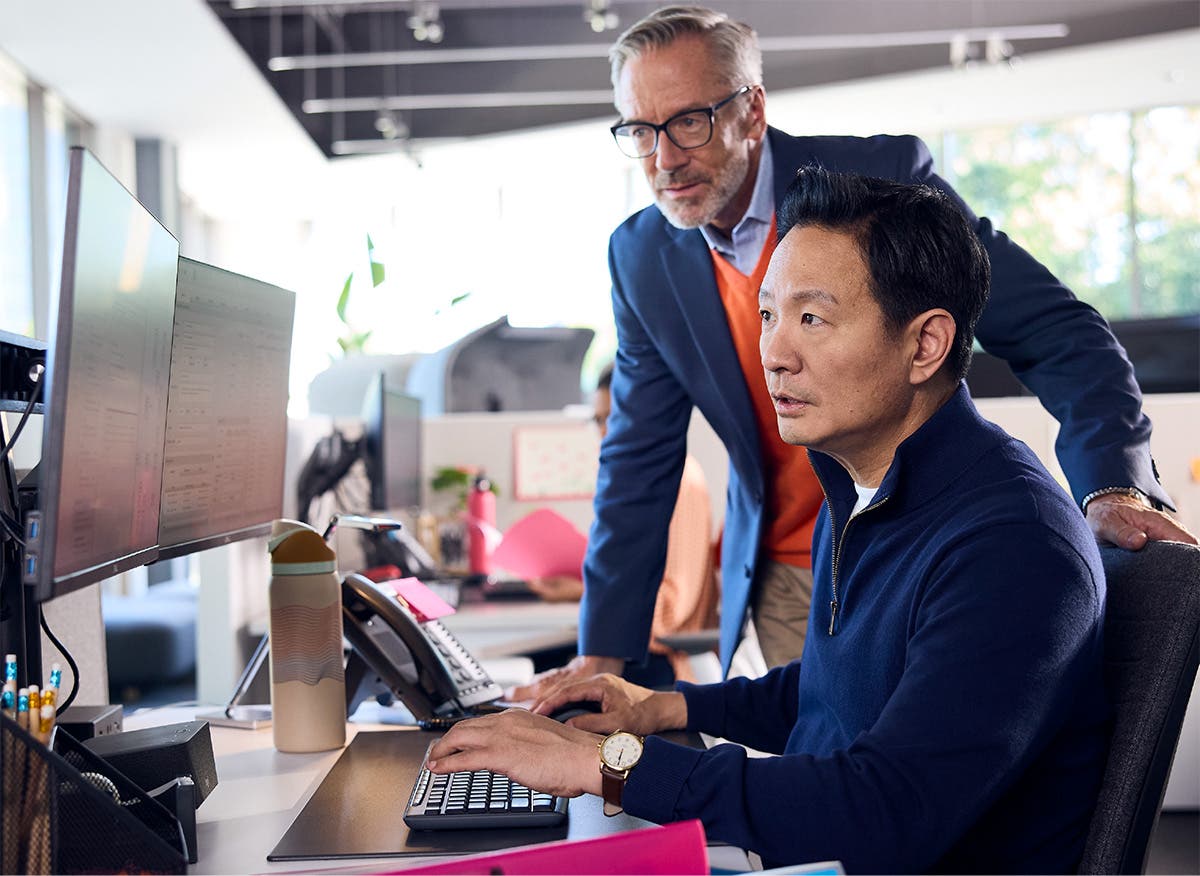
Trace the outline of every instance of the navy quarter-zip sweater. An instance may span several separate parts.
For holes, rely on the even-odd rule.
[[[981,418],[962,384],[953,396],[900,447],[869,508],[850,520],[856,496],[850,476],[833,459],[817,452],[810,455],[827,496],[814,537],[814,594],[809,636],[801,659],[757,679],[735,679],[711,686],[679,685],[688,705],[688,729],[724,737],[780,757],[749,758],[739,746],[722,745],[701,753],[652,736],[622,795],[629,813],[658,822],[700,817],[710,838],[757,851],[769,866],[839,858],[850,872],[1069,872],[1080,858],[1107,751],[1108,715],[1101,670],[1104,582],[1098,549],[1078,509],[1026,446]]]

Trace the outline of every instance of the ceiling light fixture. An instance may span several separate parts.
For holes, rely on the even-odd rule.
[[[408,125],[399,116],[396,112],[389,110],[381,110],[376,117],[374,126],[384,140],[407,139],[411,133]]]
[[[583,20],[589,25],[593,32],[598,33],[616,29],[619,24],[619,17],[611,8],[609,0],[587,0],[584,5]]]
[[[612,93],[608,90],[575,91],[476,93],[380,96],[376,97],[350,97],[304,100],[301,104],[302,113],[310,114],[357,112],[404,111],[455,108],[513,107],[520,106],[611,105]]]
[[[444,26],[441,19],[439,6],[433,2],[419,2],[414,4],[413,10],[406,20],[406,24],[412,31],[414,39],[419,42],[440,43],[444,36]]]
[[[1007,64],[1011,66],[1018,60],[1010,38],[1022,38],[1011,29],[1004,31],[991,31],[981,37],[977,31],[955,33],[949,42],[949,64],[956,69],[963,69],[980,60],[992,65]],[[980,43],[982,48],[972,45],[973,41]]]
[[[295,70],[379,66],[404,66],[437,63],[471,63],[598,58],[607,58],[610,45],[604,42],[550,45],[497,46],[440,49],[436,52],[420,49],[350,53],[307,54],[271,57],[267,67],[274,72]],[[971,42],[983,42],[995,33],[1006,40],[1060,39],[1068,35],[1069,29],[1063,24],[1006,27],[1001,31],[987,29],[914,31],[870,34],[842,34],[760,37],[760,48],[764,53],[850,49],[869,49],[901,46],[944,45],[960,40],[965,47]]]
[[[1011,61],[1014,51],[1012,44],[1004,38],[1004,34],[994,33],[988,37],[985,43],[985,50],[984,55],[986,62],[993,65]]]

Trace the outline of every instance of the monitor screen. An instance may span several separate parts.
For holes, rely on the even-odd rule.
[[[163,559],[270,532],[271,521],[282,516],[289,368],[295,297],[290,291],[187,258],[180,258],[176,300],[159,529],[159,559]]]
[[[417,508],[421,503],[421,404],[419,399],[400,393],[386,383],[385,375],[381,373],[371,382],[364,400],[363,415],[364,420],[363,457],[370,486],[372,509],[381,511]]]
[[[1200,313],[1165,317],[1114,321],[1110,324],[1114,334],[1123,347],[1134,368],[1139,387],[1144,394],[1159,393],[1194,393],[1200,391]]]
[[[156,552],[178,252],[178,241],[90,154],[81,148],[71,149],[61,285],[56,303],[52,303],[46,391],[47,402],[39,490],[40,531],[35,548],[27,551],[25,573],[40,600],[52,598],[154,559]]]

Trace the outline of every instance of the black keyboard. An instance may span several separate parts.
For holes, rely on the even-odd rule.
[[[530,827],[551,827],[561,825],[567,817],[567,798],[534,791],[502,775],[485,770],[434,775],[423,763],[402,819],[410,828],[422,830]]]

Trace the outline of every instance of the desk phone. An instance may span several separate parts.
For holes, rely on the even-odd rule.
[[[498,709],[489,705],[502,697],[502,689],[491,679],[478,661],[440,621],[419,619],[406,604],[392,592],[361,575],[350,574],[342,582],[343,631],[354,650],[346,669],[349,713],[374,689],[391,691],[406,706],[424,729],[443,729],[466,717]]]

